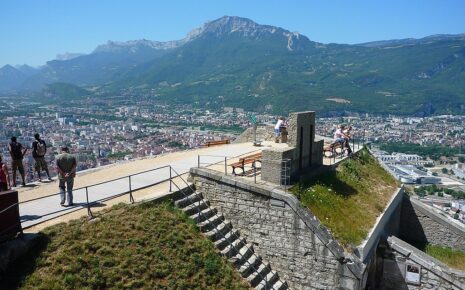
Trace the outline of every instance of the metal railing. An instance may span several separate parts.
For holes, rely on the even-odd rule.
[[[80,191],[84,192],[85,196],[85,200],[84,205],[81,204],[65,208],[61,210],[50,212],[37,218],[29,218],[21,220],[22,223],[39,219],[42,219],[41,221],[32,225],[23,228],[27,228],[64,215],[86,208],[89,217],[93,218],[91,207],[95,205],[127,194],[129,197],[129,202],[134,203],[133,191],[151,187],[171,180],[172,176],[171,165],[167,165],[144,171],[133,174],[85,186],[73,189],[73,195]],[[89,200],[89,190],[105,184],[113,183],[127,179],[127,190],[123,189],[123,191],[115,194],[111,194],[102,198],[93,200]],[[167,178],[166,178],[140,186],[134,187],[134,177],[140,175],[152,172],[155,172],[166,169],[167,169],[169,173]],[[53,194],[47,195],[19,202],[0,210],[0,216],[6,212],[18,206],[35,201],[57,196],[58,192]],[[172,192],[172,184],[169,182],[169,191]],[[43,218],[46,216],[51,216],[48,218]]]
[[[343,157],[345,152],[345,151],[349,148],[341,146],[339,147],[333,146],[331,153],[331,156],[326,156],[323,154],[324,159],[325,158],[329,158],[330,162],[330,164],[335,164],[336,162],[336,158],[341,157]],[[350,143],[352,143],[351,149],[353,153],[354,150],[355,152],[355,145],[357,145],[357,149],[358,151],[361,147],[360,146],[360,142],[362,142],[362,146],[364,145],[365,141],[365,132],[363,132],[363,136],[361,138],[355,134],[352,134],[350,139],[347,144],[350,148]],[[328,138],[332,137],[326,136],[324,137]],[[340,152],[336,151],[339,149]]]
[[[198,203],[198,205],[192,201],[192,198],[181,189],[173,179],[170,179],[170,184],[174,184],[177,189],[184,197],[188,199],[191,204],[195,205],[198,214],[203,218],[205,218],[204,221],[208,220],[202,212],[200,205],[201,202],[204,206],[210,207],[209,206],[202,197]],[[265,289],[275,289],[273,285],[266,280],[266,274],[265,276],[260,272],[258,270],[256,266],[250,263],[248,259],[245,259],[243,255],[240,253],[240,249],[234,248],[238,251],[236,255],[239,255],[244,262],[246,264],[250,266],[254,272],[258,273],[257,274],[265,284]],[[170,167],[170,170],[172,170],[178,178],[182,180],[189,190],[189,192],[196,192],[192,187],[175,169]],[[259,256],[252,250],[248,246],[246,242],[243,246],[247,248],[247,251],[249,251],[253,254],[250,256],[255,256],[257,260]],[[240,236],[235,232],[230,229],[230,233],[234,236],[235,240],[240,240]],[[218,231],[222,238],[226,239],[226,234],[224,234],[220,231]],[[220,225],[227,226],[227,224],[221,219]],[[232,242],[230,245],[232,246]]]
[[[86,208],[88,216],[93,218],[92,207],[103,202],[126,195],[129,197],[129,202],[133,203],[134,201],[133,191],[142,189],[153,186],[172,180],[173,169],[171,165],[167,165],[143,171],[117,178],[73,189],[73,194],[75,197],[81,195],[83,198],[85,194],[85,200],[83,203],[46,213],[37,217],[21,219],[21,223],[29,222],[35,220],[40,220],[40,222],[25,226],[24,229],[31,227],[61,216]],[[128,181],[119,184],[127,189],[123,190],[118,193],[107,194],[103,198],[92,200],[93,193],[91,191],[99,186],[110,183],[115,183],[126,180]],[[153,182],[146,183],[141,186],[134,186],[138,182],[134,182],[135,177],[152,172],[158,172],[163,170],[167,170],[166,174],[166,178]],[[55,193],[19,202],[0,210],[0,219],[2,218],[2,214],[10,210],[15,209],[16,206],[23,205],[35,201],[53,197],[59,194]],[[221,157],[220,161],[207,163],[210,166],[224,162],[225,166],[225,171],[227,174],[227,161],[250,153],[251,152],[232,157],[208,155],[203,155],[201,156]],[[169,191],[172,192],[172,183],[169,181]],[[200,166],[200,156],[199,156],[197,165]]]

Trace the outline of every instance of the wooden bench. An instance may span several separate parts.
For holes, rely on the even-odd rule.
[[[208,147],[220,145],[230,144],[230,140],[228,139],[224,139],[226,140],[209,141],[208,141],[202,146],[207,147]]]
[[[256,168],[256,162],[260,162],[261,164],[262,154],[261,152],[253,154],[240,158],[239,161],[232,164],[231,165],[232,169],[233,167],[233,174],[236,174],[235,170],[237,169],[235,168],[241,168],[244,174],[245,172],[245,165],[250,164],[252,165],[252,168]]]

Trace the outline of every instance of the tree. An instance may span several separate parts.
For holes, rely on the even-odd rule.
[[[458,159],[459,162],[461,163],[465,163],[465,157],[463,156],[459,156]]]
[[[441,170],[443,174],[447,174],[448,173],[448,169],[446,168],[442,168],[442,170]]]

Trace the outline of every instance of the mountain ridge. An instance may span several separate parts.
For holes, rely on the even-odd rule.
[[[271,104],[278,111],[294,110],[305,106],[317,110],[330,111],[391,112],[424,115],[439,113],[464,113],[465,88],[461,85],[465,80],[465,35],[435,35],[416,40],[411,39],[380,41],[353,45],[341,44],[325,44],[312,41],[305,36],[279,27],[258,24],[249,19],[233,16],[226,16],[209,22],[190,31],[183,39],[165,42],[159,42],[144,39],[124,42],[111,41],[99,46],[90,54],[63,61],[57,60],[49,61],[39,72],[20,85],[35,91],[50,83],[63,82],[81,86],[97,86],[104,92],[112,93],[127,89],[153,94],[169,101],[194,103],[212,106],[243,104],[251,109],[259,109]],[[343,103],[331,101],[335,99],[345,99]]]

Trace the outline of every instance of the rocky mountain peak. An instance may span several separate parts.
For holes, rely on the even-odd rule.
[[[238,34],[243,37],[251,39],[260,39],[261,37],[270,36],[282,37],[286,42],[285,44],[290,51],[294,50],[301,46],[302,42],[306,44],[310,43],[308,38],[296,32],[291,32],[276,26],[264,25],[259,24],[249,19],[235,16],[225,16],[216,20],[205,23],[202,27],[192,30],[187,36],[185,40],[188,41],[204,36],[225,37],[229,35]]]
[[[105,44],[98,46],[92,53],[110,52],[114,53],[123,52],[136,52],[137,50],[146,48],[160,50],[164,50],[174,48],[179,46],[183,44],[183,41],[171,41],[163,42],[155,41],[144,39],[137,40],[132,40],[123,42],[117,41],[109,41]]]

